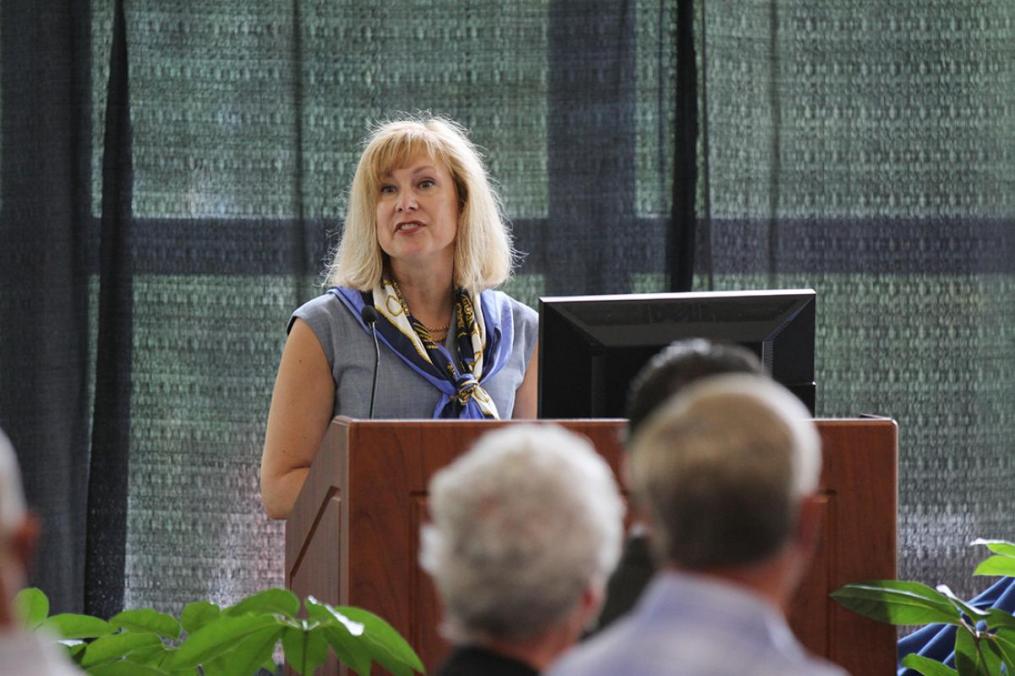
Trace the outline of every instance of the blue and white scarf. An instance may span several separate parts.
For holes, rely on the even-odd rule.
[[[481,385],[499,371],[508,360],[513,340],[513,324],[509,304],[499,302],[494,292],[486,291],[476,295],[460,288],[455,291],[455,356],[442,344],[433,339],[424,325],[412,316],[396,284],[385,278],[371,293],[343,287],[329,289],[352,313],[358,323],[369,334],[371,329],[361,319],[361,311],[366,304],[373,306],[379,316],[376,326],[378,338],[411,369],[440,391],[442,395],[432,414],[432,418],[495,419],[500,417],[495,403]]]

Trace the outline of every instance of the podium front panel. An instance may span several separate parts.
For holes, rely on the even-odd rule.
[[[440,605],[429,578],[418,564],[420,526],[425,522],[429,477],[463,453],[481,434],[504,425],[517,424],[510,421],[370,421],[335,418],[329,430],[286,527],[286,581],[293,591],[303,596],[310,594],[332,603],[361,606],[387,619],[414,647],[429,669],[436,668],[449,649],[440,634]],[[896,576],[897,438],[895,423],[889,420],[817,420],[823,443],[824,463],[820,489],[825,520],[812,564],[787,612],[793,630],[809,650],[836,662],[855,674],[891,673],[895,664],[895,629],[857,616],[836,605],[827,594],[846,583]],[[613,420],[554,421],[589,438],[619,478],[623,450],[620,441],[625,421]]]

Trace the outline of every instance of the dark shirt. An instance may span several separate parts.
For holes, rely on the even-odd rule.
[[[651,556],[647,537],[643,535],[635,535],[628,538],[618,565],[608,582],[604,604],[597,625],[587,636],[599,632],[618,618],[628,613],[635,605],[655,573],[655,566]]]
[[[477,646],[456,647],[447,660],[436,672],[436,676],[538,676],[538,672],[530,666],[524,663]]]

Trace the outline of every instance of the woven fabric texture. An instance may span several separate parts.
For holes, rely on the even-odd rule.
[[[94,400],[113,386],[95,375],[97,355],[123,355],[126,454],[122,562],[123,589],[103,590],[95,607],[150,606],[177,612],[186,601],[204,597],[223,602],[282,581],[282,527],[264,518],[258,499],[257,473],[270,394],[290,311],[318,292],[323,262],[337,238],[360,142],[374,122],[421,110],[450,116],[468,127],[488,158],[524,260],[505,290],[534,307],[540,295],[664,291],[674,183],[677,7],[675,1],[433,0],[405,3],[307,2],[65,0],[40,13],[31,0],[0,0],[0,422],[20,450],[30,502],[43,514],[48,535],[35,577],[62,611],[84,607],[90,490],[103,490],[103,476],[87,476],[109,449],[93,447]],[[1015,337],[1015,6],[1007,0],[872,1],[696,0],[693,7],[699,114],[694,280],[696,290],[811,286],[818,291],[818,413],[823,416],[888,415],[900,421],[900,574],[970,593],[981,585],[968,574],[980,553],[966,546],[973,537],[1015,537]],[[129,176],[129,217],[122,242],[128,297],[103,307],[101,289],[119,278],[109,272],[110,176]],[[129,122],[129,149],[109,135],[110,114]],[[116,553],[102,557],[91,535],[90,566],[119,565]],[[125,63],[117,62],[117,5],[123,10]],[[119,326],[113,351],[101,326]],[[115,106],[125,86],[128,106]]]

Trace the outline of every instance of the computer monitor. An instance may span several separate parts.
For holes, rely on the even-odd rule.
[[[703,292],[561,297],[540,298],[539,353],[539,418],[624,418],[629,383],[650,358],[674,340],[697,337],[744,346],[757,354],[772,377],[799,397],[814,415],[816,400],[814,364],[816,293],[811,289],[722,292]]]

